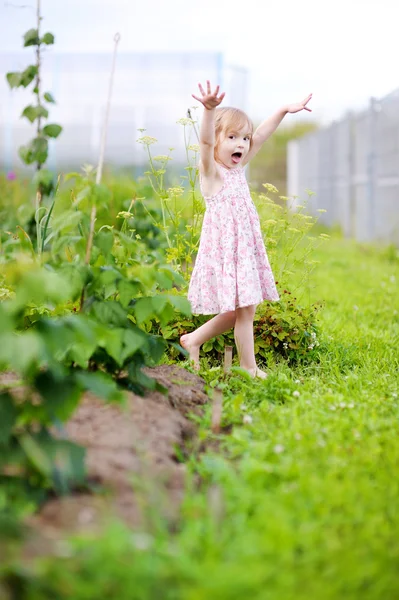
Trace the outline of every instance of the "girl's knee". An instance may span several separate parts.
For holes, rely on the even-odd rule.
[[[236,308],[236,318],[245,320],[254,318],[256,310],[256,305],[253,305],[249,306]]]

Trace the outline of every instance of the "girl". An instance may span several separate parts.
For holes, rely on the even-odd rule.
[[[213,93],[207,80],[207,92],[199,83],[199,89],[202,97],[192,96],[204,105],[204,112],[200,133],[200,187],[206,204],[199,249],[189,287],[188,297],[194,314],[217,314],[194,332],[181,336],[180,344],[188,351],[195,368],[199,369],[199,349],[202,344],[234,327],[234,335],[241,367],[248,371],[253,377],[266,378],[267,374],[256,366],[254,351],[253,322],[257,304],[264,300],[279,300],[278,294],[263,242],[258,215],[251,198],[243,167],[257,154],[263,144],[276,129],[286,114],[310,110],[307,106],[312,94],[299,103],[287,105],[261,124],[253,134],[253,124],[243,111],[233,108],[218,108],[226,94],[219,94],[219,85]]]

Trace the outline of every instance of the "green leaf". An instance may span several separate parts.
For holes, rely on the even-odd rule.
[[[119,366],[123,365],[122,357],[123,335],[123,328],[115,328],[106,330],[103,339],[98,339],[98,345],[104,347],[106,351],[115,361]]]
[[[44,477],[51,478],[52,472],[52,463],[46,452],[43,449],[35,438],[27,433],[22,434],[24,435],[18,436],[18,440],[25,453],[28,460]]]
[[[67,440],[56,440],[51,438],[42,446],[52,460],[52,483],[57,494],[69,494],[72,486],[82,486],[86,479],[85,456],[86,450],[80,446]]]
[[[93,195],[93,199],[94,203],[98,206],[104,205],[107,209],[112,196],[111,190],[104,184],[95,184],[92,189]]]
[[[60,134],[61,133],[63,128],[60,125],[56,124],[49,124],[42,128],[42,133],[47,136],[53,138],[57,138]]]
[[[12,432],[14,426],[17,419],[18,413],[15,403],[12,397],[9,393],[5,392],[0,392],[0,445],[5,445],[9,442]]]
[[[42,137],[37,137],[32,140],[31,145],[31,149],[34,160],[35,161],[40,164],[42,164],[46,162],[48,155],[48,140]]]
[[[33,65],[29,65],[21,74],[21,85],[26,88],[34,79],[37,75],[38,74],[38,70],[37,66]]]
[[[91,308],[91,312],[96,318],[99,322],[104,324],[108,326],[125,327],[127,324],[127,313],[119,303],[115,301],[97,301],[93,303]]]
[[[6,74],[6,78],[11,89],[18,87],[21,85],[22,73],[20,72],[10,72]]]
[[[125,330],[123,336],[123,340],[124,346],[121,354],[121,358],[122,364],[140,349],[146,345],[147,339],[148,336],[137,328],[135,329],[129,329]]]
[[[45,100],[50,103],[55,103],[55,99],[54,98],[50,92],[46,92],[43,97],[44,97]]]
[[[34,381],[35,387],[42,397],[50,419],[53,420],[56,418],[64,421],[68,419],[76,407],[81,395],[81,389],[74,377],[70,376],[57,377],[52,371],[40,371],[37,375]]]
[[[41,117],[47,118],[48,116],[48,112],[46,108],[42,106],[38,106],[28,105],[23,111],[21,115],[21,117],[25,117],[32,123],[37,119]]]
[[[104,256],[108,256],[112,249],[114,240],[114,236],[112,231],[108,230],[101,231],[95,236],[94,243],[101,251]]]
[[[49,195],[54,188],[54,175],[50,170],[46,169],[41,169],[37,171],[32,181],[37,189],[40,188],[43,195],[44,194]]]
[[[204,352],[208,352],[212,350],[213,348],[213,343],[212,341],[208,341],[203,344],[202,349]]]
[[[119,293],[119,300],[121,304],[124,308],[128,307],[131,301],[137,294],[140,288],[140,284],[138,283],[126,281],[125,279],[121,279],[117,285]]]
[[[38,34],[38,30],[36,29],[29,29],[31,30],[27,31],[23,37],[24,41],[24,47],[30,46],[32,45],[36,45],[40,43],[40,40]]]
[[[83,371],[77,374],[76,378],[85,390],[89,390],[94,394],[108,401],[116,401],[121,402],[124,398],[124,394],[118,387],[115,381],[111,377],[104,373],[100,372],[92,373]]]
[[[142,323],[152,316],[154,311],[153,312],[152,297],[147,297],[145,298],[141,298],[135,303],[134,310],[138,325]]]
[[[185,298],[186,297],[169,294],[168,297],[169,301],[175,309],[186,316],[191,316],[191,306],[189,301]]]
[[[34,158],[31,148],[28,146],[22,146],[18,149],[18,153],[21,159],[25,164],[29,165],[33,163],[35,159]]]
[[[40,43],[41,43],[49,45],[54,44],[55,39],[53,34],[48,32],[41,38]]]

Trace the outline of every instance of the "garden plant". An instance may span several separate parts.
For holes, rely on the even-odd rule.
[[[398,438],[399,346],[399,252],[395,246],[361,244],[342,238],[340,231],[325,231],[307,211],[308,192],[293,211],[292,200],[267,183],[253,193],[281,298],[280,303],[262,303],[254,320],[257,361],[269,372],[267,380],[254,380],[238,367],[235,356],[230,371],[223,370],[224,347],[234,345],[231,332],[203,345],[199,373],[209,400],[202,412],[190,415],[196,434],[184,447],[174,448],[174,459],[184,466],[185,488],[177,520],[162,519],[150,493],[142,492],[146,518],[134,529],[110,513],[104,526],[75,532],[61,531],[47,555],[37,546],[32,559],[25,523],[51,498],[100,492],[86,474],[85,449],[66,437],[65,427],[87,390],[105,402],[125,406],[130,392],[166,391],[144,368],[164,364],[192,369],[178,342],[180,335],[197,327],[204,317],[192,316],[185,295],[199,240],[204,205],[198,191],[196,122],[191,113],[179,122],[187,147],[187,167],[179,178],[169,171],[174,155],[156,155],[156,139],[139,131],[138,138],[148,151],[148,172],[137,181],[107,172],[102,183],[96,182],[96,169],[86,164],[77,172],[60,174],[52,190],[43,187],[45,179],[0,176],[0,597],[24,600],[110,598],[125,600],[279,599],[377,600],[399,596]],[[36,82],[37,105],[26,112],[38,126],[36,139],[20,154],[43,171],[50,131],[41,125],[46,115],[40,93],[40,57],[36,65],[6,76],[12,87]],[[25,36],[25,45],[41,46],[55,41],[51,34],[40,35],[39,26]],[[220,421],[214,428],[215,402],[222,397]]]

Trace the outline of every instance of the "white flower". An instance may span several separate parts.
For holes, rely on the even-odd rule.
[[[295,437],[296,441],[297,439],[298,441],[302,439],[302,437],[300,433],[296,433],[294,437]]]
[[[309,350],[312,350],[314,348],[314,344],[310,344],[308,347]]]
[[[313,332],[311,332],[311,336],[314,340],[316,338],[316,334],[313,330]]]
[[[345,402],[341,402],[339,406],[342,408],[346,408],[346,406],[347,406]]]
[[[251,416],[249,415],[244,415],[243,419],[243,423],[246,424],[252,424],[253,420]]]
[[[136,548],[139,550],[143,550],[143,551],[147,550],[152,546],[153,542],[153,538],[149,534],[142,532],[137,532],[131,536],[131,544]]]
[[[240,405],[240,409],[243,411],[247,410],[247,405],[243,403]]]
[[[354,403],[349,403],[348,406],[348,408],[354,408]]]
[[[301,385],[301,382],[298,378],[296,381],[295,379],[295,384],[299,385],[300,383]]]
[[[285,449],[285,448],[282,444],[278,444],[274,446],[273,451],[277,454],[283,453]]]
[[[300,392],[298,390],[294,390],[292,395],[295,397],[299,397],[300,396]]]
[[[332,405],[330,405],[329,408],[330,410],[335,411],[336,410],[336,406]]]

